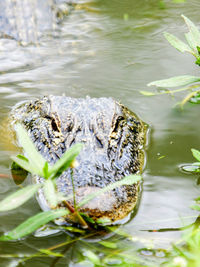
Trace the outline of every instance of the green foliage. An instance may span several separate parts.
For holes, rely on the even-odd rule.
[[[191,149],[193,157],[198,161],[191,164],[187,164],[181,167],[182,169],[183,170],[187,172],[192,173],[199,174],[200,172],[200,151],[195,149]],[[196,200],[196,204],[198,205],[194,205],[190,208],[192,208],[196,210],[200,211],[200,198],[197,198]]]
[[[63,200],[67,201],[60,192],[57,191],[55,179],[64,171],[68,168],[72,168],[76,167],[75,160],[76,157],[80,152],[82,148],[82,144],[76,144],[63,154],[63,155],[53,166],[49,164],[37,150],[23,126],[18,123],[15,128],[19,142],[28,158],[20,155],[11,158],[17,163],[14,166],[16,170],[22,168],[35,175],[38,175],[44,178],[44,182],[40,184],[30,185],[15,192],[0,202],[0,212],[14,209],[22,205],[34,195],[39,189],[43,190],[46,199],[51,209],[53,210],[40,213],[28,219],[13,230],[2,236],[0,236],[0,240],[3,241],[14,240],[19,239],[31,233],[50,221],[60,217],[68,215],[70,212],[74,212],[74,214],[77,218],[79,222],[83,227],[87,228],[88,226],[87,222],[94,224],[95,222],[85,214],[82,216],[77,209],[101,194],[120,186],[125,185],[130,185],[138,182],[142,178],[137,175],[130,175],[115,183],[111,184],[95,193],[90,194],[80,202],[78,206],[70,207],[67,209],[58,209],[59,205]],[[92,258],[92,254],[88,254],[88,258]],[[77,232],[81,233],[81,230],[77,228]],[[98,221],[102,224],[106,222]],[[97,262],[97,258],[92,260]],[[73,183],[73,175],[71,178]],[[85,222],[84,216],[86,218]]]
[[[1,241],[16,240],[21,238],[31,233],[37,229],[50,221],[62,216],[67,216],[65,215],[69,214],[69,211],[65,209],[58,209],[56,210],[43,212],[39,213],[36,215],[31,217],[24,222],[18,226],[13,230],[2,236],[0,238]]]
[[[200,77],[193,76],[189,75],[184,75],[182,76],[177,76],[167,79],[154,81],[148,84],[148,86],[155,86],[163,88],[167,88],[184,86],[184,88],[180,88],[176,90],[169,90],[162,92],[157,92],[155,93],[147,91],[139,91],[144,95],[149,96],[165,94],[173,94],[182,91],[190,91],[184,98],[180,104],[182,108],[183,105],[189,101],[196,104],[200,103],[199,99],[200,91]],[[200,66],[200,33],[198,29],[191,20],[186,17],[187,16],[182,15],[183,18],[188,28],[189,32],[185,34],[186,43],[181,40],[172,34],[167,32],[164,33],[165,38],[167,39],[169,43],[179,51],[183,53],[183,52],[187,52],[193,55],[196,59],[196,64]]]
[[[186,164],[181,167],[182,169],[183,170],[187,172],[194,173],[200,173],[200,151],[192,148],[191,150],[193,157],[199,162],[195,162],[191,164]]]
[[[19,190],[7,197],[3,200],[0,203],[0,212],[2,211],[6,211],[14,209],[20,206],[30,199],[38,190],[41,185],[37,184],[33,185],[30,185],[26,187]]]

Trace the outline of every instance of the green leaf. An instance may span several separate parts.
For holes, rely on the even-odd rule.
[[[192,165],[196,166],[200,166],[200,162],[196,162],[192,163]]]
[[[45,197],[49,204],[50,204],[51,208],[55,208],[57,205],[57,197],[55,189],[55,186],[52,180],[50,179],[49,179],[45,181],[44,186],[43,188]]]
[[[55,177],[59,176],[63,171],[69,167],[70,167],[70,165],[75,159],[80,152],[83,146],[82,144],[76,144],[73,146],[65,152],[61,158],[52,166],[49,167],[49,175]]]
[[[200,206],[196,205],[192,205],[191,208],[195,210],[200,211]]]
[[[18,157],[14,156],[11,156],[11,159],[15,162],[21,167],[31,173],[35,174],[39,174],[37,169],[28,162],[22,159],[21,159],[17,156]]]
[[[102,266],[99,258],[95,253],[90,250],[88,250],[84,252],[84,256],[86,256],[93,264]]]
[[[14,209],[20,206],[24,203],[34,195],[41,185],[37,184],[33,185],[30,185],[22,189],[21,189],[10,195],[0,202],[0,211],[6,211]]]
[[[192,53],[192,51],[190,47],[175,36],[167,32],[164,32],[164,35],[165,37],[171,45],[181,52],[186,52],[184,51]]]
[[[182,15],[183,19],[184,17],[185,22],[187,25],[190,33],[192,37],[194,44],[195,42],[195,47],[200,46],[200,33],[198,29],[191,20],[189,20],[186,16]]]
[[[111,220],[108,218],[100,218],[96,220],[97,223],[102,225],[111,224]]]
[[[45,179],[48,179],[49,175],[48,171],[49,165],[48,167],[48,162],[45,162],[43,169],[43,175]]]
[[[185,165],[181,167],[182,170],[188,172],[196,172],[194,173],[200,172],[200,167],[199,166],[189,165]]]
[[[199,151],[195,149],[191,149],[193,156],[193,157],[199,161],[200,161],[200,151]]]
[[[185,32],[185,37],[189,45],[193,52],[191,53],[194,54],[196,57],[196,44],[193,39],[193,37],[190,32],[186,33]]]
[[[0,241],[18,240],[19,239],[31,233],[48,222],[60,217],[65,216],[70,213],[69,212],[69,211],[65,209],[61,209],[57,210],[53,210],[51,211],[42,212],[36,215],[31,217],[24,222],[18,226],[13,230],[2,236],[0,236]]]
[[[104,246],[110,248],[115,249],[113,248],[117,248],[117,244],[113,242],[104,241],[100,241],[99,243]]]
[[[34,166],[34,169],[37,169],[37,173],[41,176],[43,176],[43,168],[45,164],[46,161],[39,152],[38,152],[30,138],[27,132],[22,125],[18,123],[18,124],[15,125],[15,128],[18,138],[20,144],[23,148],[26,153],[29,160],[31,166]]]
[[[140,91],[140,93],[146,96],[153,96],[157,94],[152,92],[146,91]]]
[[[40,252],[50,256],[58,257],[62,257],[65,255],[58,253],[54,252],[48,249],[39,249]]]
[[[184,86],[193,83],[198,82],[200,81],[200,77],[187,75],[182,75],[184,76],[178,76],[167,79],[160,80],[156,81],[154,81],[148,84],[148,86],[152,86],[165,87],[173,87]]]
[[[131,176],[127,176],[121,180],[114,183],[110,184],[104,188],[103,188],[96,192],[90,194],[86,197],[79,203],[78,207],[80,207],[84,205],[94,198],[108,191],[112,190],[117,187],[125,185],[131,185],[135,183],[136,183],[141,180],[141,176],[137,175],[129,175]]]
[[[65,227],[61,227],[64,229],[68,231],[76,233],[85,234],[86,231],[82,229],[80,229],[76,227],[71,226],[67,226]]]

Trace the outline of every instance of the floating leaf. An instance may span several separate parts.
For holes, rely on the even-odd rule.
[[[195,149],[191,149],[194,159],[195,157],[199,162],[200,160],[200,151],[199,151]]]
[[[183,165],[185,166],[181,166],[181,169],[184,171],[189,172],[193,172],[197,173],[200,172],[200,167],[199,166],[191,165]]]
[[[65,169],[67,169],[77,156],[80,152],[83,146],[82,144],[76,144],[73,146],[65,152],[62,156],[54,165],[49,167],[49,175],[55,177],[59,176]]]
[[[49,179],[45,181],[44,186],[43,188],[45,197],[49,204],[50,204],[51,208],[55,208],[57,205],[57,196],[56,194],[54,182],[50,179]]]
[[[84,205],[94,198],[108,191],[112,190],[117,187],[125,185],[131,185],[135,183],[136,183],[141,180],[141,176],[137,175],[129,175],[131,176],[127,176],[121,180],[114,183],[110,184],[104,188],[103,188],[98,191],[94,193],[92,193],[87,196],[79,203],[78,207],[80,207]]]
[[[0,211],[6,211],[14,209],[20,206],[26,202],[28,200],[34,195],[41,185],[37,184],[33,185],[30,185],[22,189],[21,189],[10,195],[0,202]]]
[[[113,242],[104,241],[100,241],[99,243],[104,246],[110,248],[115,249],[113,248],[117,248],[117,244]]]
[[[164,32],[164,35],[165,37],[171,45],[181,52],[189,52],[191,53],[192,51],[190,47],[175,36],[174,35],[167,32]]]
[[[46,161],[45,160],[39,152],[38,152],[30,138],[27,132],[22,125],[18,123],[18,124],[15,125],[15,128],[18,138],[20,144],[23,148],[27,154],[27,156],[29,160],[31,166],[34,166],[34,169],[37,169],[37,173],[41,176],[43,176],[43,168],[45,164]],[[21,166],[20,163],[19,165]],[[23,165],[22,167],[24,168]]]
[[[165,87],[171,87],[184,86],[193,83],[198,82],[200,81],[200,77],[187,75],[182,75],[184,76],[178,76],[167,79],[160,80],[154,81],[148,84],[148,86],[152,86]]]
[[[24,222],[18,226],[13,230],[2,236],[0,236],[0,241],[17,240],[31,233],[48,222],[60,217],[65,216],[70,213],[69,212],[69,211],[65,209],[58,209],[60,210],[55,210],[38,213],[37,215],[31,217]]]

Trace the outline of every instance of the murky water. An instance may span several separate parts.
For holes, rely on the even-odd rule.
[[[173,108],[177,102],[181,99],[180,95],[174,98],[167,96],[146,97],[140,94],[138,90],[147,90],[147,83],[154,80],[184,74],[199,75],[199,68],[194,63],[192,56],[181,54],[170,46],[164,38],[162,32],[167,31],[181,36],[186,28],[180,15],[184,14],[200,26],[199,15],[200,5],[199,0],[192,0],[177,4],[172,1],[164,1],[165,7],[157,0],[114,0],[110,1],[100,0],[76,7],[60,24],[54,34],[43,37],[39,46],[19,46],[15,40],[0,39],[0,121],[4,120],[12,106],[18,102],[49,94],[60,95],[64,94],[72,97],[84,97],[88,95],[92,97],[110,96],[120,101],[131,109],[150,125],[150,134],[147,152],[147,162],[144,174],[143,192],[139,209],[134,219],[120,228],[130,233],[137,242],[133,243],[133,251],[149,245],[155,248],[168,248],[171,242],[175,242],[180,238],[181,232],[175,229],[185,225],[193,223],[197,215],[190,207],[195,197],[199,195],[196,176],[181,173],[178,168],[180,164],[193,161],[190,148],[200,148],[200,127],[198,122],[200,113],[198,105],[187,105],[183,111]],[[36,253],[38,248],[46,248],[71,239],[66,234],[58,234],[53,236],[39,238],[31,236],[19,242],[0,243],[0,254],[16,254],[20,255]],[[80,253],[92,245],[86,242],[72,242],[65,258],[55,263],[50,257],[38,258],[27,262],[24,266],[89,266],[93,266],[87,262],[79,264],[83,258]],[[29,216],[40,211],[36,200],[32,199],[20,209],[0,214],[1,218],[0,232],[5,232],[13,228]],[[5,134],[1,133],[0,173],[10,174],[9,169],[11,162],[9,158],[13,152],[6,139]],[[0,198],[2,199],[9,193],[17,188],[12,179],[0,178]],[[0,258],[0,266],[16,266],[17,259]],[[150,231],[160,229],[164,231]],[[159,262],[159,255],[155,261]]]

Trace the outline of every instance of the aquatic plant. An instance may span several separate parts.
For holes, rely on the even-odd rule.
[[[167,79],[160,80],[154,81],[149,83],[148,86],[156,86],[164,89],[160,92],[144,91],[140,91],[143,95],[150,96],[166,94],[172,94],[184,91],[188,92],[187,94],[180,103],[181,107],[189,101],[193,103],[200,104],[200,76],[182,75],[184,76],[177,76]],[[195,57],[195,64],[200,65],[200,33],[198,29],[191,20],[186,17],[187,16],[182,15],[183,18],[187,26],[188,26],[189,32],[185,34],[187,44],[172,34],[165,32],[164,35],[168,42],[179,51],[183,53],[183,52],[187,52],[191,54]],[[173,87],[182,87],[177,89],[173,90],[166,89]]]
[[[0,202],[0,212],[16,209],[30,199],[40,189],[42,189],[47,200],[52,210],[39,213],[31,217],[11,231],[0,237],[0,241],[15,240],[19,239],[31,233],[45,224],[59,217],[65,216],[72,212],[77,217],[79,224],[83,226],[83,228],[89,228],[89,223],[92,220],[85,214],[79,214],[79,208],[101,194],[120,186],[125,185],[130,185],[138,182],[142,177],[138,175],[131,175],[126,177],[121,180],[109,185],[106,187],[88,195],[77,205],[75,201],[75,192],[73,189],[74,206],[72,207],[68,202],[67,209],[59,208],[59,204],[63,201],[67,202],[65,197],[57,191],[55,179],[59,177],[63,171],[69,168],[73,169],[76,165],[76,158],[83,146],[82,144],[76,144],[64,153],[63,155],[53,166],[49,164],[37,150],[22,125],[17,124],[15,128],[19,142],[27,156],[20,155],[11,157],[14,162],[19,166],[34,175],[37,175],[44,178],[44,183],[29,185],[13,193]],[[102,224],[106,222],[98,221]],[[73,175],[71,178],[73,183]],[[69,196],[70,199],[73,196]]]

